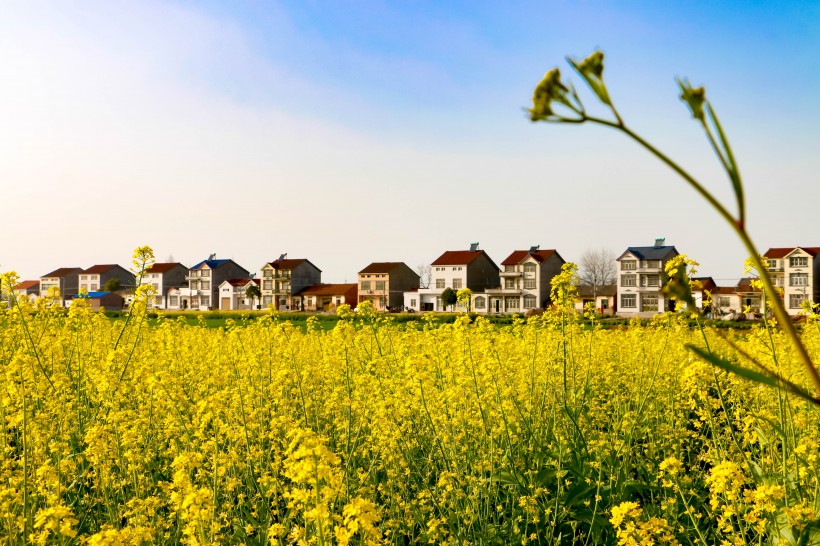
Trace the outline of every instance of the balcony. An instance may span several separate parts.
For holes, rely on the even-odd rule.
[[[487,294],[496,295],[522,295],[522,289],[518,288],[512,288],[496,287],[498,288],[488,289],[486,291]]]
[[[521,278],[523,274],[523,272],[519,271],[503,271],[499,272],[500,277],[505,278]]]

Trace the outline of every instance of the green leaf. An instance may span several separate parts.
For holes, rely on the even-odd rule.
[[[779,387],[779,381],[775,378],[760,372],[738,366],[730,362],[691,344],[687,344],[686,348],[696,354],[702,359],[716,366],[745,379],[773,387]]]

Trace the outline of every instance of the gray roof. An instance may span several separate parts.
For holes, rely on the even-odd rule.
[[[644,247],[628,247],[627,252],[631,253],[640,259],[647,260],[660,260],[677,255],[678,253],[674,246],[662,246],[658,247],[654,246],[646,246]]]

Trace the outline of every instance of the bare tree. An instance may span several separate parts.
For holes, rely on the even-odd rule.
[[[419,275],[420,279],[420,288],[429,288],[432,278],[432,266],[424,264],[421,264],[416,267],[415,271]]]
[[[609,250],[604,248],[598,249],[587,249],[581,257],[578,277],[581,284],[590,287],[595,298],[600,290],[604,286],[614,284],[616,280],[616,257],[614,253]]]

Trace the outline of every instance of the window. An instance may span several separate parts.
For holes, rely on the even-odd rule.
[[[636,275],[622,275],[621,278],[621,286],[626,287],[632,287],[636,286]]]
[[[152,287],[154,292],[157,293],[159,293],[159,284],[157,283],[152,283]]]
[[[456,278],[454,279],[453,280],[453,289],[458,290],[463,288],[462,283],[463,285],[463,280],[460,278]]]
[[[641,299],[641,311],[658,311],[658,296],[655,294],[644,294]]]
[[[263,272],[263,277],[266,278],[271,278],[273,275],[273,271],[270,269],[265,269]]]
[[[204,290],[210,290],[210,281],[202,281],[201,285],[201,289]]]
[[[789,275],[789,286],[808,286],[808,273],[793,273]]]
[[[210,296],[208,295],[204,295],[200,297],[201,302],[201,306],[209,306],[210,304]]]
[[[637,268],[637,262],[634,260],[623,260],[621,263],[621,270],[636,270]]]
[[[652,287],[658,287],[660,283],[658,275],[649,275],[646,277],[647,285],[647,286]]]
[[[636,294],[621,294],[621,308],[636,308]]]
[[[505,299],[505,308],[508,310],[518,310],[520,303],[520,298],[516,296],[506,296]]]
[[[456,266],[452,267],[452,271],[456,271],[458,269],[455,267]]]
[[[525,263],[523,267],[525,273],[534,273],[536,270],[536,265],[532,263]]]
[[[505,289],[513,289],[517,288],[515,279],[505,279],[505,286],[504,284]]]
[[[162,305],[162,296],[158,296],[160,295],[154,297],[154,301],[155,305]]]
[[[608,309],[608,299],[604,298],[600,300],[600,306],[599,304],[600,309],[604,310]]]
[[[773,270],[777,269],[777,265],[778,261],[774,259],[771,259],[767,261],[767,267],[769,270]]]
[[[174,306],[174,307],[178,306],[179,297],[175,295],[169,297],[169,306]]]
[[[804,256],[796,256],[789,259],[789,266],[793,268],[798,267],[808,267],[808,257]]]
[[[515,265],[505,265],[505,272],[515,272]]]
[[[474,308],[477,309],[485,309],[486,303],[486,298],[482,296],[479,296],[475,298],[474,303]]]
[[[268,306],[272,303],[272,296],[266,295],[268,296],[263,296],[262,300],[262,304],[267,307]]]
[[[410,307],[415,309],[417,300],[415,299],[411,299],[410,302]]]
[[[272,287],[273,285],[271,280],[263,280],[263,289],[267,291],[272,290]]]
[[[371,281],[367,280],[369,281],[362,281],[361,284],[361,288],[363,291],[367,291],[371,290]]]
[[[201,276],[206,278],[210,278],[211,274],[210,276],[211,271],[207,269],[203,270],[201,270]]]
[[[90,285],[90,289],[89,291],[93,292],[98,290],[98,285],[96,284],[92,284]]]
[[[720,296],[718,300],[718,306],[721,308],[726,308],[730,307],[730,298],[727,296]]]
[[[532,295],[525,295],[523,299],[523,306],[525,309],[529,309],[537,307],[536,306],[536,297]]]
[[[789,299],[789,308],[794,309],[801,308],[803,304],[807,299],[807,294],[790,294]]]
[[[536,280],[534,279],[525,279],[524,282],[524,288],[527,289],[536,289]]]
[[[81,275],[80,278],[80,280],[84,281],[88,279],[88,276],[86,275]]]
[[[376,281],[375,284],[375,290],[380,291],[384,291],[385,289],[385,281]]]
[[[646,263],[646,267],[649,268],[654,268],[656,269],[661,267],[661,261],[659,260],[647,260]]]
[[[443,279],[436,279],[435,281],[436,285],[436,289],[444,289],[445,287],[445,280]]]

